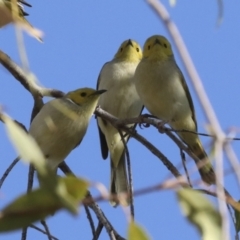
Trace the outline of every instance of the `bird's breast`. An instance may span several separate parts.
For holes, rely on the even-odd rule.
[[[88,123],[88,119],[84,117],[81,113],[77,111],[78,107],[67,102],[56,99],[45,105],[34,119],[30,127],[29,133],[33,136],[44,154],[51,161],[51,165],[56,165],[63,161],[67,155],[71,152],[72,149],[76,147],[83,137],[86,131]],[[69,115],[70,111],[64,111],[64,107],[67,110],[71,110],[75,113],[73,117]],[[57,106],[61,106],[61,109],[56,108]]]
[[[136,71],[135,78],[136,87],[140,97],[142,99],[143,103],[150,112],[152,114],[156,116],[160,119],[168,122],[172,122],[177,121],[191,115],[191,112],[185,91],[181,83],[180,76],[179,72],[175,69],[170,68],[164,65],[155,63],[141,62],[138,67]]]

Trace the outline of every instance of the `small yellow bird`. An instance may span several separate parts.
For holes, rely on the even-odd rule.
[[[143,105],[137,93],[133,80],[134,73],[137,66],[142,57],[142,53],[141,48],[138,43],[130,39],[122,43],[113,60],[106,63],[102,68],[98,80],[97,89],[107,89],[107,93],[101,96],[99,102],[100,107],[111,114],[120,119],[131,118],[139,116],[142,110]],[[129,185],[127,177],[125,162],[125,154],[124,145],[118,130],[109,123],[98,117],[98,121],[102,155],[103,159],[108,158],[108,151],[110,152],[111,166],[111,174],[110,193],[119,195],[120,193],[125,192],[129,193]],[[112,206],[117,206],[117,201],[111,201]],[[129,136],[124,136],[126,143],[128,140]]]
[[[98,102],[100,95],[107,90],[101,90],[97,91],[90,88],[81,88],[67,93],[64,97],[52,100],[45,104],[33,120],[30,127],[29,133],[36,141],[46,158],[48,164],[52,169],[56,169],[59,164],[65,159],[72,150],[80,144],[86,132],[91,116],[92,116]]]
[[[174,57],[169,41],[165,37],[158,35],[154,35],[146,40],[145,44],[144,44],[143,57],[136,70],[135,75],[135,82],[137,91],[144,104],[151,114],[153,114],[176,130],[181,130],[183,129],[197,132],[197,125],[193,102],[188,88],[183,75],[176,63]],[[178,132],[178,135],[189,148],[199,159],[196,163],[199,169],[200,174],[204,182],[211,184],[215,183],[216,179],[214,171],[206,153],[205,152],[198,136],[190,133]]]

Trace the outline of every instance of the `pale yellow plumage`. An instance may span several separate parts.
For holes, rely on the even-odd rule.
[[[64,97],[47,102],[33,120],[31,124],[29,132],[31,136],[33,136],[46,158],[48,164],[52,169],[56,169],[58,165],[63,161],[72,150],[80,144],[87,130],[89,121],[95,109],[100,96],[105,90],[98,91],[88,88],[83,88],[67,93]]]
[[[178,130],[184,129],[196,132],[197,130],[197,124],[192,99],[184,78],[183,74],[176,64],[170,43],[168,41],[164,36],[156,35],[147,39],[144,45],[143,58],[136,69],[135,76],[135,82],[137,91],[143,103],[149,112],[170,125],[173,129]],[[199,159],[197,162],[200,173],[204,182],[211,184],[215,182],[215,174],[209,161],[208,157],[203,148],[200,140],[197,135],[189,133],[181,133],[177,133],[182,140],[187,144],[190,149]]]
[[[132,40],[126,40],[121,45],[113,60],[104,65],[100,73],[97,86],[98,89],[108,89],[107,93],[100,97],[99,104],[102,108],[116,117],[122,119],[136,117],[140,114],[143,107],[135,88],[133,78],[135,70],[142,56],[142,52],[139,44]],[[99,118],[98,119],[99,131],[103,158],[106,159],[108,155],[108,151],[110,152],[111,164],[111,179],[110,190],[111,194],[119,194],[122,192],[129,192],[129,186],[125,166],[125,155],[124,146],[119,133],[111,124]],[[111,205],[116,206],[117,202],[113,201]],[[127,135],[124,140],[127,142],[129,137]]]

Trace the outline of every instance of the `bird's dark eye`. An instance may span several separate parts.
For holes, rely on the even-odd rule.
[[[83,97],[85,97],[87,95],[86,92],[82,92],[80,95]]]
[[[123,49],[123,48],[121,48],[120,50],[122,53]]]
[[[136,51],[139,52],[139,48],[136,48]]]
[[[167,44],[164,43],[164,47],[167,48]]]
[[[148,47],[148,50],[150,50],[150,44]]]

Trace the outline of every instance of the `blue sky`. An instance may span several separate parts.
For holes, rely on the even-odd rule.
[[[169,35],[159,18],[154,14],[145,1],[134,0],[110,1],[77,1],[73,3],[50,1],[31,1],[33,8],[25,10],[31,15],[27,18],[35,26],[45,32],[43,45],[27,35],[24,39],[31,71],[36,75],[40,83],[44,86],[61,90],[65,92],[83,87],[95,87],[100,70],[104,63],[112,59],[122,41],[131,38],[139,42],[142,47],[147,38],[154,34],[160,34],[166,36],[169,40]],[[240,16],[239,11],[240,5],[238,1],[225,1],[223,23],[218,27],[216,26],[218,10],[217,1],[193,1],[185,2],[177,1],[177,5],[173,9],[166,0],[162,2],[164,3],[178,27],[199,73],[206,91],[213,106],[223,129],[227,131],[231,128],[240,126],[239,96],[240,56],[239,44],[240,40]],[[145,227],[152,239],[200,239],[198,233],[182,215],[174,191],[167,190],[135,198],[136,221]],[[96,121],[92,118],[86,135],[79,148],[75,149],[67,158],[67,162],[73,171],[79,176],[102,183],[108,187],[109,183],[109,160],[103,161],[101,157]],[[139,143],[131,138],[129,145],[133,173],[134,189],[138,189],[160,183],[172,176],[161,162]],[[0,103],[9,115],[21,122],[28,127],[33,103],[31,95],[0,65]],[[69,239],[91,239],[91,231],[83,207],[78,216],[74,217],[62,210],[47,220],[51,233],[62,240]],[[22,163],[18,163],[10,174],[0,192],[0,209],[26,190],[27,176],[28,167]],[[178,149],[166,135],[158,133],[154,128],[142,129],[137,131],[154,144],[183,172]],[[9,26],[0,30],[0,49],[5,52],[15,61],[20,64],[14,28]],[[106,202],[101,202],[100,206],[121,236],[126,236],[127,226],[127,219],[121,208],[114,209]],[[17,155],[6,136],[4,126],[0,123],[0,167],[0,176]],[[206,132],[207,122],[197,98],[173,44],[176,59],[185,76],[193,98],[200,132]],[[228,174],[225,179],[227,189],[239,200],[239,190],[234,174]],[[20,239],[21,231],[15,231],[0,236],[6,240]],[[48,239],[44,235],[31,229],[28,233],[28,239]],[[202,137],[203,144],[208,152],[210,150],[211,138]],[[240,157],[239,142],[233,142],[233,148]],[[100,240],[109,239],[104,229]],[[194,168],[193,160],[188,160],[189,170]],[[224,157],[225,170],[229,169],[228,159]],[[199,178],[198,172],[194,177]],[[231,229],[233,238],[233,227]],[[214,203],[215,199],[210,198]]]

